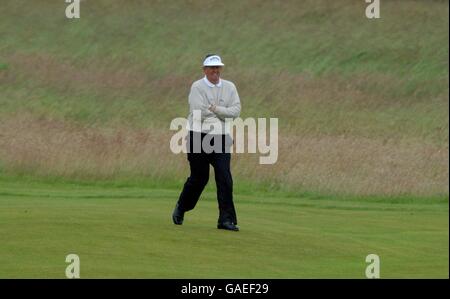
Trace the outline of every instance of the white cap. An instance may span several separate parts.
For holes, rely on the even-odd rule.
[[[224,66],[224,65],[221,60],[220,56],[216,55],[213,55],[206,58],[203,63],[203,66]]]

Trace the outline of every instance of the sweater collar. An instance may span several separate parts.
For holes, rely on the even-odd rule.
[[[214,84],[209,81],[206,76],[203,79],[206,84],[210,87],[221,87],[222,85],[222,81],[219,77],[219,82],[218,84]]]

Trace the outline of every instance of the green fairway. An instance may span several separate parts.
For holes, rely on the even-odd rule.
[[[178,190],[131,187],[106,187],[58,183],[18,182],[2,182],[0,198],[0,278],[65,278],[65,258],[70,252],[80,255],[81,278],[325,278],[365,278],[366,256],[374,252],[381,257],[381,278],[415,278],[448,277],[449,238],[448,231],[448,200],[415,201],[395,203],[378,200],[372,202],[370,198],[355,200],[331,200],[308,197],[299,197],[235,195],[241,231],[236,233],[216,229],[217,205],[214,193],[206,192],[195,210],[186,214],[184,226],[175,226],[171,221],[171,213],[178,195]]]

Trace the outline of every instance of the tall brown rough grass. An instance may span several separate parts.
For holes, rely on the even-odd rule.
[[[279,161],[273,165],[258,165],[259,154],[234,154],[232,167],[235,178],[251,179],[257,182],[273,182],[287,189],[300,189],[355,194],[415,194],[419,195],[444,194],[448,191],[448,147],[407,140],[400,141],[339,136],[316,136],[284,134],[280,131],[279,150]],[[185,178],[188,174],[187,162],[184,154],[175,155],[170,151],[169,142],[173,132],[168,129],[123,129],[99,128],[76,125],[54,120],[37,119],[29,115],[0,120],[0,155],[5,172],[13,173],[19,171],[37,175],[53,175],[71,178],[99,178],[108,179],[127,176],[145,176],[150,180],[159,177]]]

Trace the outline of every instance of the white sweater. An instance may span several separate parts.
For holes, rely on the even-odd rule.
[[[205,133],[220,133],[212,129],[217,129],[213,125],[221,125],[221,134],[224,134],[225,130],[225,118],[231,118],[233,119],[239,116],[241,107],[239,96],[235,85],[231,82],[226,80],[220,79],[219,83],[215,85],[210,82],[204,76],[204,78],[194,82],[192,85],[189,96],[189,107],[190,112],[188,118],[187,129],[198,132],[201,131]],[[194,110],[201,110],[201,120],[194,122]],[[210,111],[208,108],[215,103],[216,107],[215,112]]]

